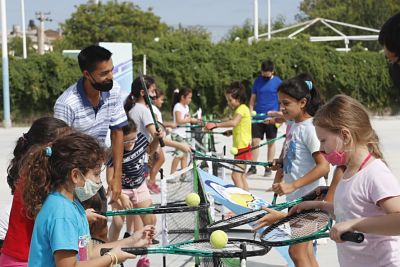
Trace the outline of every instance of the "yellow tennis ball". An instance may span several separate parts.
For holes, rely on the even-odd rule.
[[[279,123],[275,123],[275,127],[278,128],[282,125]]]
[[[238,153],[238,149],[236,147],[232,147],[230,150],[230,152],[232,155],[236,155]]]
[[[252,111],[251,115],[253,116],[253,117],[257,115],[257,112],[256,111]]]
[[[199,206],[200,202],[200,198],[198,194],[196,193],[190,193],[186,196],[185,201],[187,205],[192,207],[197,206]]]
[[[212,247],[216,249],[220,249],[224,248],[227,244],[228,240],[228,236],[227,235],[224,231],[220,230],[213,231],[210,237],[210,243]]]

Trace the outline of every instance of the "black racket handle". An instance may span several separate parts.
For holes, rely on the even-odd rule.
[[[302,197],[303,201],[307,201],[314,200],[319,196],[322,195],[326,195],[329,189],[329,186],[320,186],[318,187],[309,193]]]
[[[355,232],[344,232],[340,237],[343,241],[347,241],[351,242],[360,243],[364,241],[364,234]]]
[[[160,138],[159,141],[161,147],[165,147],[165,144],[162,138]]]
[[[122,251],[132,254],[137,255],[144,255],[148,254],[148,249],[146,248],[138,248],[129,247],[125,248],[121,248]],[[108,252],[109,252],[113,249],[109,248],[101,248],[100,253],[101,257],[102,256]]]

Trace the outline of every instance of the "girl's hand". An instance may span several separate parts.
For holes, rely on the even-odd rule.
[[[213,122],[207,122],[205,126],[205,128],[209,130],[213,130],[213,129],[217,128],[217,124]]]
[[[193,124],[197,124],[199,120],[196,118],[190,118],[190,123]]]
[[[130,238],[129,236],[130,245],[134,247],[146,247],[152,244],[152,240],[154,239],[155,233],[156,233],[155,228],[153,225],[147,225],[140,229],[141,230],[135,232]]]
[[[192,149],[190,145],[183,143],[179,143],[178,149],[182,151],[187,153],[191,153],[192,151]]]
[[[354,219],[347,221],[339,223],[337,223],[331,228],[330,233],[330,238],[334,241],[338,243],[342,243],[346,241],[341,240],[341,235],[346,232],[353,232],[355,231],[354,226],[362,220],[362,218],[357,218],[359,219]]]
[[[292,215],[296,213],[299,213],[305,210],[316,209],[320,209],[321,207],[321,201],[306,201],[292,207],[289,212],[288,215]]]
[[[294,183],[287,183],[281,182],[279,183],[273,184],[272,187],[273,191],[276,193],[280,196],[291,193],[292,192],[296,190],[296,189],[293,184]]]
[[[120,197],[121,205],[123,209],[129,209],[133,208],[132,202],[131,201],[128,196],[122,193]]]
[[[116,255],[118,260],[118,264],[123,262],[127,260],[128,259],[132,259],[136,258],[136,255],[135,255],[122,251],[120,246],[116,246],[118,247],[115,247],[108,253]]]
[[[260,219],[256,221],[257,226],[253,228],[253,230],[257,230],[266,226],[268,226],[276,222],[281,220],[287,216],[287,214],[282,212],[271,209],[266,207],[263,207],[261,208],[269,213]]]
[[[282,168],[282,164],[283,164],[281,159],[274,159],[272,162],[271,170],[277,171],[277,170]]]
[[[92,208],[85,210],[86,216],[89,223],[93,223],[99,220],[107,220],[107,218],[105,216],[95,213],[95,210]]]

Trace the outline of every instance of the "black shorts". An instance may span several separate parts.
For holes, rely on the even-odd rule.
[[[255,123],[253,124],[252,125],[252,138],[258,138],[262,140],[263,140],[265,134],[267,140],[270,139],[276,138],[277,136],[277,128],[275,125],[271,125],[262,123]]]

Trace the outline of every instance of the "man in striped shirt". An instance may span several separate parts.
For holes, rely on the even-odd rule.
[[[121,98],[119,85],[113,81],[113,63],[111,57],[111,52],[104,48],[96,45],[92,45],[82,50],[78,56],[79,65],[82,72],[82,78],[66,90],[57,100],[54,107],[54,117],[62,120],[75,129],[79,131],[95,137],[99,142],[104,144],[109,128],[111,131],[112,154],[114,162],[114,172],[113,179],[108,186],[112,193],[112,200],[117,200],[121,193],[122,158],[123,154],[123,136],[122,127],[127,125],[127,117],[123,107],[123,101]]]

